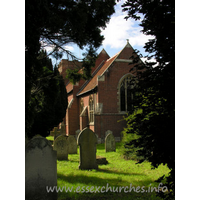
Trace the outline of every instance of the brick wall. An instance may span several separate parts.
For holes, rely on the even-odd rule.
[[[112,130],[115,137],[120,137],[124,127],[126,127],[126,122],[127,121],[123,120],[123,116],[125,116],[124,112],[120,112],[119,97],[119,82],[123,76],[130,73],[130,69],[134,66],[133,65],[129,65],[128,61],[132,55],[133,50],[132,47],[127,46],[129,47],[124,48],[123,50],[117,58],[117,60],[112,63],[112,64],[104,74],[104,81],[98,81],[98,96],[97,94],[98,99],[97,102],[99,103],[103,103],[103,110],[102,114],[98,115],[95,115],[95,133],[100,137],[104,138],[105,136],[105,132],[108,130]],[[121,62],[123,61],[120,59],[125,59],[125,61]]]
[[[94,130],[97,135],[101,138],[105,138],[105,133],[107,130],[111,130],[112,131],[114,136],[117,137],[121,137],[121,131],[123,131],[123,128],[126,127],[126,121],[123,120],[123,116],[125,115],[119,114],[103,114],[101,115],[95,115],[95,130]]]
[[[73,96],[74,100],[72,106],[68,109],[66,118],[67,132],[69,134],[73,134],[74,136],[76,130],[78,129],[82,130],[87,126],[95,132],[100,138],[104,138],[106,130],[111,130],[115,137],[120,137],[124,127],[126,127],[126,121],[122,119],[125,113],[120,111],[119,98],[119,82],[123,76],[130,73],[130,69],[134,66],[128,63],[132,54],[133,50],[131,46],[127,44],[127,46],[123,49],[121,53],[104,74],[104,79],[101,79],[101,81],[98,81],[98,87],[96,96],[94,102],[96,107],[97,103],[103,104],[102,112],[99,113],[95,113],[94,120],[94,125],[89,124],[89,96],[94,94],[87,93],[77,99],[76,95],[85,81],[80,81],[78,85],[73,86],[67,85],[69,92],[73,87],[73,95],[68,95],[69,103]],[[102,61],[108,59],[109,57],[106,52],[102,50],[102,51],[99,55],[98,59],[96,60],[96,64],[92,71],[96,69]],[[88,114],[80,117],[80,103],[82,97],[84,104],[87,108]]]
[[[119,89],[118,87],[120,79],[126,74],[131,73],[129,72],[132,67],[132,66],[127,63],[118,62],[114,62],[108,71],[108,72],[105,73],[105,81],[99,81],[98,84],[98,101],[99,103],[103,103],[103,112],[106,113],[119,113],[119,95],[118,91]]]

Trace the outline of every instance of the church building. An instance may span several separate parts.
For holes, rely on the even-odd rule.
[[[133,65],[128,64],[132,62],[131,57],[135,52],[127,39],[127,43],[123,49],[111,58],[104,49],[99,53],[94,68],[92,68],[92,77],[89,81],[81,80],[74,85],[66,80],[66,88],[68,95],[68,107],[66,111],[66,116],[64,119],[64,123],[66,127],[66,134],[75,135],[78,130],[82,130],[87,127],[94,131],[102,141],[105,139],[106,131],[111,130],[117,142],[121,137],[121,133],[126,126],[126,122],[123,117],[126,116],[131,107],[130,101],[133,99],[133,95],[130,91],[131,87],[130,82],[134,77],[133,72],[129,72]],[[62,76],[65,77],[66,69],[69,68],[73,69],[73,67],[82,64],[78,62],[74,63],[64,59],[60,63],[58,69]]]

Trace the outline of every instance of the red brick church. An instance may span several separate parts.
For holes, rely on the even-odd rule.
[[[130,58],[134,52],[133,48],[127,40],[127,43],[122,50],[112,57],[110,57],[104,49],[100,53],[97,58],[95,66],[92,70],[92,78],[87,81],[82,80],[74,85],[66,80],[66,88],[68,95],[68,106],[64,123],[66,126],[66,134],[75,135],[77,130],[82,130],[86,127],[88,127],[96,133],[98,137],[104,139],[106,131],[108,130],[112,131],[117,141],[120,140],[121,133],[124,127],[126,127],[126,122],[122,119],[130,109],[130,102],[133,96],[130,92],[130,80],[134,77],[130,70],[133,66],[128,64],[133,61]],[[74,62],[63,59],[60,63],[58,69],[62,76],[65,77],[65,72],[67,68],[72,68],[82,64],[78,62]]]

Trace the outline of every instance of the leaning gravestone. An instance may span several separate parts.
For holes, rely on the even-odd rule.
[[[106,136],[105,141],[105,151],[107,152],[111,152],[116,151],[115,140],[115,139],[112,133],[110,133]]]
[[[53,148],[56,152],[57,150],[57,160],[68,160],[68,152],[69,144],[66,136],[62,135],[61,135],[57,137],[54,142]]]
[[[54,192],[47,192],[47,187],[52,187],[57,186],[57,160],[56,151],[53,150],[51,144],[47,139],[40,136],[41,137],[35,137],[28,142],[25,147],[25,199],[28,200],[37,200],[35,199],[42,200],[55,200],[57,199],[57,195],[56,191]]]
[[[96,150],[97,138],[94,132],[88,128],[86,128],[82,130],[78,137],[77,142],[78,140],[78,145],[80,145],[80,162],[79,169],[97,169],[98,167],[96,160]]]
[[[71,154],[77,154],[77,142],[74,136],[73,135],[69,135],[67,139],[68,141],[69,148],[68,149],[68,153]]]

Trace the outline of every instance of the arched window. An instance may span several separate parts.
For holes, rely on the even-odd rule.
[[[89,122],[92,123],[94,122],[94,100],[92,95],[90,95],[89,100]]]
[[[131,75],[128,75],[124,77],[120,83],[119,91],[120,97],[120,111],[126,111],[124,112],[131,111],[133,107],[132,103],[133,97],[134,80],[134,77]]]

